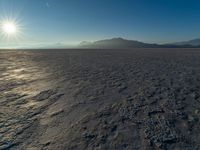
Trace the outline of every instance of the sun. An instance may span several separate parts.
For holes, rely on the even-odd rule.
[[[17,44],[15,43],[20,43],[21,41],[25,39],[24,36],[25,35],[23,31],[24,31],[25,27],[20,18],[12,15],[8,15],[6,16],[0,16],[0,40],[4,41],[6,44],[10,45],[14,43]]]
[[[4,33],[10,36],[11,35],[16,34],[17,30],[17,27],[15,23],[13,22],[4,22],[2,25],[2,29]]]

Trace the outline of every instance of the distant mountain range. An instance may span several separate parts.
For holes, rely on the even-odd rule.
[[[113,39],[109,39],[92,42],[87,42],[85,41],[80,43],[78,47],[81,48],[93,48],[112,49],[117,49],[128,48],[126,49],[133,48],[195,48],[199,47],[200,49],[200,39],[196,39],[188,41],[182,42],[173,43],[165,44],[151,44],[138,41],[133,40],[129,40],[121,38],[111,38]]]
[[[181,42],[172,43],[175,45],[185,45],[198,46],[199,48],[200,44],[200,39],[194,39],[192,40]]]
[[[132,40],[128,40],[121,38],[112,38],[114,39],[109,39],[103,40],[92,42],[82,42],[80,43],[80,47],[87,48],[145,48],[149,47],[147,48],[154,47],[159,47],[159,45],[155,44],[150,44],[137,41]]]
[[[200,39],[196,39],[182,42],[171,43],[165,44],[152,44],[138,41],[134,40],[129,40],[125,39],[118,37],[120,38],[115,38],[102,40],[91,42],[84,41],[77,45],[70,45],[60,42],[52,44],[46,45],[42,44],[44,45],[35,46],[34,48],[53,49],[57,49],[55,48],[62,49],[69,49],[67,48],[82,49],[122,49],[141,48],[200,48]]]

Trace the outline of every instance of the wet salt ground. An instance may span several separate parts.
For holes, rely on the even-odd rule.
[[[134,50],[64,50],[0,51],[0,149],[22,149],[26,150],[55,149],[149,149],[184,149],[189,150],[200,149],[200,122],[200,58],[200,53],[199,49],[136,49]]]

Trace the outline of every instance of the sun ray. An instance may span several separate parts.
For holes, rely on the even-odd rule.
[[[16,45],[16,44],[21,42],[23,38],[23,34],[25,33],[21,32],[24,30],[24,26],[22,26],[21,20],[19,18],[15,17],[12,14],[11,16],[7,15],[8,16],[1,16],[0,19],[0,33],[1,37],[0,37],[4,43],[6,43],[10,45]]]
[[[17,25],[16,27],[15,23],[11,22],[4,22],[2,26],[2,30],[6,33],[5,34],[11,35],[16,34],[17,30]]]

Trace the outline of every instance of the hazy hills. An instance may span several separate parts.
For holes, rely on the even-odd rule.
[[[134,40],[129,40],[121,38],[111,38],[113,39],[98,40],[100,41],[91,42],[87,42],[85,41],[80,43],[79,46],[81,48],[98,48],[107,49],[105,48],[112,49],[130,48],[184,48],[182,47],[187,48],[200,47],[200,39],[198,39],[182,42],[173,43],[165,44],[151,44],[138,41]]]
[[[159,47],[159,45],[157,44],[150,44],[146,43],[133,40],[128,40],[121,38],[112,38],[114,39],[109,39],[103,40],[92,42],[81,42],[79,46],[83,48],[148,48]]]
[[[122,38],[119,37],[119,38],[106,39],[92,42],[84,41],[77,45],[70,45],[60,42],[52,44],[46,45],[36,45],[34,48],[40,49],[38,48],[47,49],[66,49],[70,48],[81,49],[118,49],[122,49],[141,48],[200,48],[200,39],[196,39],[187,41],[173,43],[163,44],[157,44],[155,43],[153,44],[142,42],[135,40],[130,40]],[[21,47],[23,48],[27,48],[28,46],[26,47]]]
[[[179,42],[174,43],[174,45],[187,45],[196,46],[200,46],[200,39],[195,39],[187,41]]]

